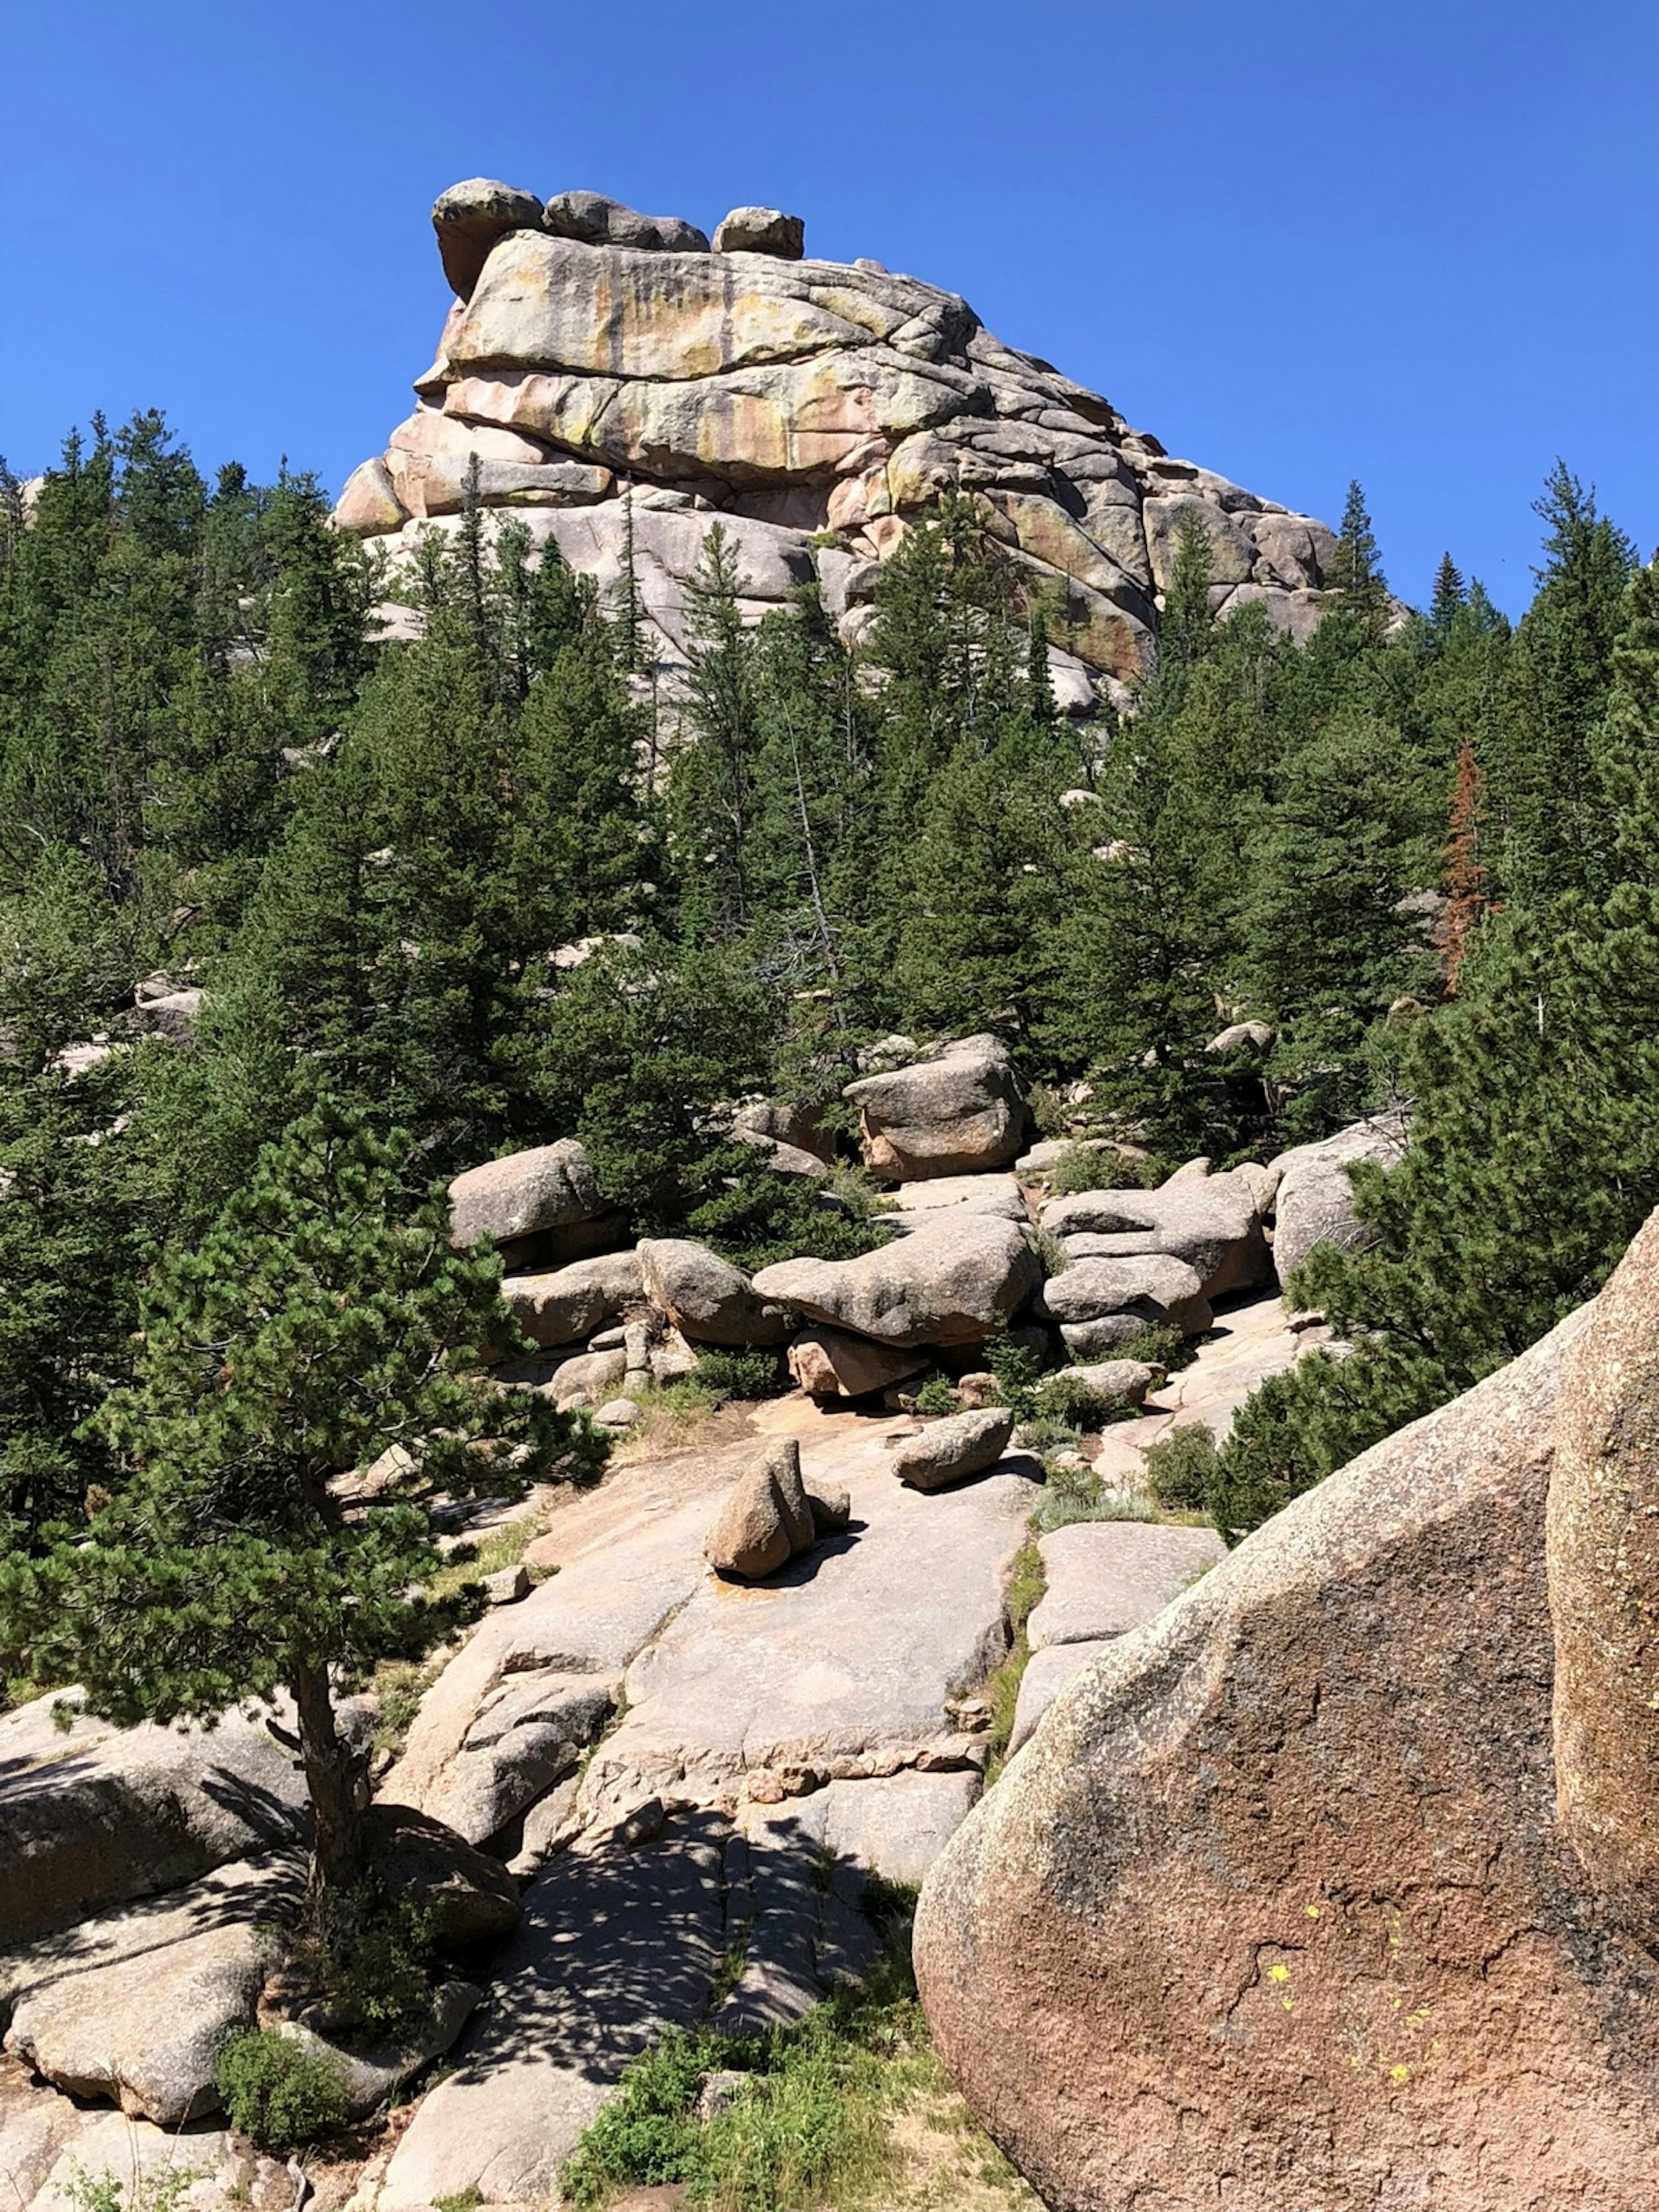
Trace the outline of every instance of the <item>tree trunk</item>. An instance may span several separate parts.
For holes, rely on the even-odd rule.
[[[313,1816],[313,1843],[308,1887],[313,1902],[351,1886],[363,1871],[362,1759],[343,1738],[337,1728],[331,1686],[324,1665],[296,1667],[291,1684],[297,1710],[301,1753]]]

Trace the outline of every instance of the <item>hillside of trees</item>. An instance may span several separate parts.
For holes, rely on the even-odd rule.
[[[1158,1165],[1264,1158],[1382,1108],[1409,1109],[1413,1144],[1401,1169],[1363,1179],[1371,1251],[1318,1254],[1297,1288],[1358,1346],[1268,1384],[1222,1455],[1231,1525],[1246,1527],[1364,1445],[1511,1358],[1597,1287],[1659,1194],[1659,577],[1564,466],[1547,483],[1536,597],[1514,628],[1447,557],[1428,611],[1395,621],[1358,488],[1343,520],[1338,598],[1305,647],[1249,611],[1215,624],[1202,528],[1188,530],[1164,617],[1161,666],[1125,716],[1079,724],[1056,713],[1045,647],[1064,634],[959,501],[910,535],[884,574],[874,625],[849,648],[808,590],[792,611],[744,627],[733,556],[715,532],[692,586],[694,653],[683,698],[646,680],[634,617],[508,526],[490,539],[478,514],[404,583],[424,633],[385,643],[374,611],[387,588],[305,476],[260,488],[230,466],[210,486],[158,415],[74,438],[38,490],[4,478],[0,572],[0,1550],[25,1559],[131,1478],[118,1407],[138,1387],[140,1301],[179,1271],[288,1133],[338,1115],[370,1149],[400,1132],[394,1217],[416,1218],[437,1182],[512,1147],[580,1135],[638,1231],[684,1230],[739,1258],[857,1249],[860,1230],[732,1146],[718,1107],[751,1092],[835,1103],[864,1043],[896,1028],[922,1038],[994,1029],[1015,1053],[1045,1130],[1133,1137]],[[187,1048],[136,1019],[134,985],[156,970],[207,994]],[[1244,1019],[1271,1025],[1272,1048],[1206,1052],[1218,1030]],[[608,940],[577,965],[551,957],[584,937]]]

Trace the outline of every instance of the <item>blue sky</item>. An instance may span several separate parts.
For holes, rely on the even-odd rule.
[[[1659,15],[1651,0],[1397,0],[1386,10],[1349,0],[1157,0],[1036,10],[969,0],[843,0],[833,9],[724,0],[615,0],[609,8],[501,0],[12,0],[0,27],[6,280],[0,322],[0,452],[23,474],[47,463],[70,422],[161,404],[207,466],[234,455],[268,477],[283,453],[336,487],[404,412],[447,301],[426,211],[443,185],[482,173],[546,193],[582,185],[710,227],[729,204],[758,200],[804,214],[811,252],[872,258],[963,293],[994,331],[1091,383],[1168,446],[1287,504],[1334,519],[1349,476],[1363,480],[1395,587],[1419,599],[1445,546],[1511,611],[1525,604],[1537,532],[1528,503],[1559,452],[1649,553],[1659,539],[1659,423],[1654,367],[1659,196],[1653,122]]]

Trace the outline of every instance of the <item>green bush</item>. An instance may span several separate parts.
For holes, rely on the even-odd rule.
[[[915,1408],[918,1413],[929,1416],[952,1414],[960,1409],[960,1401],[957,1391],[944,1376],[930,1376],[915,1395]]]
[[[1170,1322],[1152,1322],[1133,1337],[1112,1349],[1111,1358],[1133,1360],[1163,1369],[1168,1374],[1189,1365],[1195,1356],[1195,1348]]]
[[[1047,1174],[1048,1189],[1052,1199],[1104,1188],[1122,1187],[1115,1180],[1123,1164],[1117,1155],[1091,1149],[1081,1144],[1073,1144],[1060,1154]]]
[[[984,1364],[995,1378],[1000,1402],[1014,1412],[1018,1421],[1030,1420],[1035,1412],[1035,1389],[1041,1372],[1040,1360],[1030,1346],[1015,1340],[1006,1328],[994,1333],[984,1344]]]
[[[347,2115],[346,2085],[337,2064],[272,2030],[249,2030],[233,2036],[222,2049],[215,2074],[220,2095],[233,2125],[264,2151],[283,2155],[338,2126]]]
[[[731,1399],[754,1401],[779,1394],[787,1376],[779,1356],[772,1352],[713,1350],[701,1352],[694,1380],[720,1404]]]
[[[1129,1401],[1121,1395],[1103,1392],[1086,1380],[1079,1370],[1062,1370],[1044,1378],[1035,1389],[1034,1406],[1038,1419],[1058,1419],[1078,1430],[1099,1427],[1103,1423],[1133,1412]]]
[[[1079,1522],[1113,1521],[1147,1522],[1156,1517],[1152,1502],[1144,1495],[1108,1488],[1087,1465],[1055,1465],[1051,1462],[1046,1465],[1046,1485],[1043,1496],[1032,1517],[1032,1526],[1042,1534]]]
[[[1151,1446],[1146,1455],[1146,1470],[1152,1495],[1165,1508],[1175,1510],[1202,1510],[1207,1507],[1218,1478],[1218,1456],[1213,1434],[1206,1424],[1197,1421],[1180,1424]]]

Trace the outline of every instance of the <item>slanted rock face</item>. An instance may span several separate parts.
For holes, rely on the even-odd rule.
[[[847,621],[855,578],[875,571],[947,487],[969,494],[1018,567],[1068,596],[1068,651],[1056,659],[1067,712],[1091,712],[1095,684],[1139,675],[1146,664],[1182,514],[1195,510],[1209,532],[1223,611],[1259,601],[1280,627],[1303,635],[1316,619],[1333,534],[1189,463],[1172,459],[1096,393],[990,336],[963,299],[877,266],[805,259],[800,219],[765,207],[732,210],[714,240],[680,218],[645,216],[597,192],[566,191],[551,199],[477,179],[445,192],[433,211],[446,271],[459,297],[432,365],[419,380],[416,441],[442,434],[443,465],[407,468],[408,435],[354,474],[336,514],[342,525],[406,551],[422,519],[459,517],[468,453],[477,453],[486,508],[510,508],[578,567],[611,583],[624,501],[639,521],[666,507],[692,526],[668,547],[663,572],[641,562],[638,580],[662,668],[671,673],[684,660],[683,586],[712,521],[745,526],[738,556],[757,607],[784,599],[781,573],[793,564],[821,579],[831,612]],[[840,533],[838,549],[813,547],[824,530]]]
[[[1601,1483],[1626,1447],[1649,1466],[1650,1346],[1659,1309],[1657,1231],[1650,1228],[1604,1297],[1465,1397],[1376,1447],[1275,1517],[1152,1622],[1097,1652],[945,1851],[925,1886],[915,1943],[921,1990],[943,2056],[976,2111],[1047,2201],[1067,2212],[1209,2211],[1433,2212],[1646,2212],[1659,2164],[1659,2024],[1648,1944],[1621,1925],[1619,1878],[1650,1894],[1647,1845],[1614,1813],[1627,1783],[1651,1807],[1651,1752],[1629,1764],[1621,1747],[1650,1734],[1626,1588],[1594,1595],[1641,1484]],[[1552,1559],[1558,1613],[1589,1601],[1583,1650],[1565,1640],[1559,1699],[1613,1698],[1607,1732],[1577,1735],[1556,1711],[1567,1833],[1558,1823],[1544,1520],[1565,1366],[1567,1446]],[[1592,1834],[1589,1866],[1570,1844]]]

